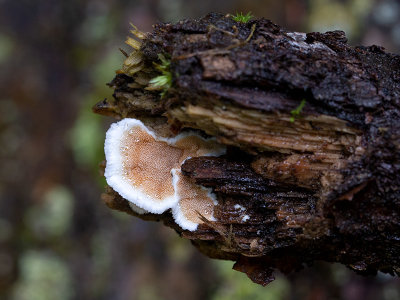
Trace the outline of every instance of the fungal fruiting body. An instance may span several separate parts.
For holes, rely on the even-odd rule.
[[[225,153],[225,147],[217,143],[212,139],[206,139],[194,133],[182,133],[173,138],[158,137],[155,132],[149,129],[139,120],[127,118],[119,122],[112,124],[106,135],[105,146],[106,165],[105,176],[108,184],[125,199],[129,201],[133,210],[141,214],[148,212],[160,214],[171,208],[176,223],[184,229],[193,231],[197,229],[198,224],[202,223],[200,215],[209,220],[213,220],[213,208],[216,202],[215,197],[210,190],[195,184],[181,174],[180,168],[183,162],[190,157],[203,156],[218,156]]]
[[[213,216],[213,208],[217,203],[215,195],[211,191],[211,189],[194,184],[186,177],[182,175],[180,169],[175,169],[171,171],[175,180],[174,187],[176,195],[179,200],[177,204],[172,209],[172,211],[175,222],[183,228],[192,231],[196,230],[198,224],[202,222],[200,218],[200,214],[207,219],[211,221],[215,220]]]

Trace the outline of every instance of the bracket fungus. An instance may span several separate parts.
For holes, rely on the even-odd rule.
[[[171,208],[176,223],[184,229],[192,231],[197,229],[198,224],[202,223],[202,217],[213,221],[213,207],[216,203],[216,199],[210,189],[197,185],[182,174],[180,167],[187,158],[202,156],[219,156],[225,153],[225,147],[219,144],[213,139],[206,139],[193,132],[184,132],[172,138],[158,136],[155,132],[146,127],[140,120],[127,118],[112,124],[106,135],[105,146],[106,163],[105,176],[108,184],[125,199],[129,201],[132,209],[140,214],[148,212],[160,214]]]

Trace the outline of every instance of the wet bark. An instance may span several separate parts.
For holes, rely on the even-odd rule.
[[[343,32],[311,33],[306,34],[287,31],[265,19],[251,21],[245,24],[236,22],[229,16],[211,14],[199,20],[188,20],[173,24],[157,24],[152,32],[144,37],[132,63],[132,55],[109,86],[115,89],[114,99],[104,100],[94,107],[95,112],[120,118],[135,117],[154,127],[166,126],[174,133],[190,128],[200,130],[228,146],[228,153],[221,158],[203,157],[189,159],[182,165],[182,172],[199,184],[213,189],[219,199],[214,211],[215,222],[204,221],[195,232],[183,231],[176,225],[168,212],[161,215],[136,215],[116,192],[109,189],[103,198],[111,208],[122,210],[145,219],[160,220],[172,227],[210,257],[236,260],[235,269],[245,272],[255,283],[266,284],[272,280],[275,268],[287,274],[317,260],[342,263],[361,274],[374,274],[379,271],[400,275],[400,56],[387,53],[379,46],[363,47],[350,47]],[[148,88],[149,80],[159,74],[153,63],[159,63],[158,54],[166,56],[171,61],[172,86],[160,96],[160,92]],[[298,108],[304,99],[304,109]]]

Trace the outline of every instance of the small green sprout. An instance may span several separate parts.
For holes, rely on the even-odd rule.
[[[172,85],[172,74],[170,71],[170,61],[166,59],[164,55],[163,54],[159,54],[158,56],[161,62],[161,64],[154,64],[156,69],[161,72],[161,75],[155,77],[149,81],[149,86],[146,88],[149,90],[160,90],[161,92],[161,98],[163,98],[168,90]]]
[[[233,20],[237,22],[246,23],[250,21],[253,17],[251,14],[251,12],[249,12],[245,15],[242,13],[236,13],[236,15],[232,16]]]
[[[293,110],[291,112],[290,122],[294,122],[296,118],[297,117],[299,116],[306,103],[306,101],[304,98],[299,105],[298,107],[297,107]]]

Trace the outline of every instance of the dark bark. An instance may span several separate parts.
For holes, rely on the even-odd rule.
[[[204,253],[211,257],[237,260],[234,269],[246,272],[253,281],[264,285],[273,280],[272,272],[275,268],[287,273],[318,260],[342,263],[361,274],[374,274],[379,271],[400,275],[400,56],[386,53],[379,46],[363,47],[350,47],[343,32],[312,33],[306,34],[289,32],[265,19],[251,21],[245,24],[234,22],[230,16],[211,14],[200,20],[188,20],[174,24],[159,24],[144,40],[141,48],[143,68],[138,72],[118,75],[109,85],[115,89],[114,99],[101,102],[93,109],[97,112],[118,117],[134,116],[150,123],[168,121],[171,130],[177,132],[187,127],[201,130],[229,146],[228,155],[217,158],[204,157],[189,159],[182,167],[183,173],[202,185],[213,188],[219,201],[214,213],[218,221],[203,223],[196,232],[182,232],[168,213],[144,218],[160,219],[189,239]],[[149,78],[158,75],[152,66],[161,52],[171,58],[172,86],[161,99],[158,92],[145,90]],[[109,191],[106,202],[113,208],[130,212],[129,208],[114,191]],[[305,98],[306,104],[300,115],[293,117],[291,113]],[[241,205],[249,219],[244,221],[235,204]]]

